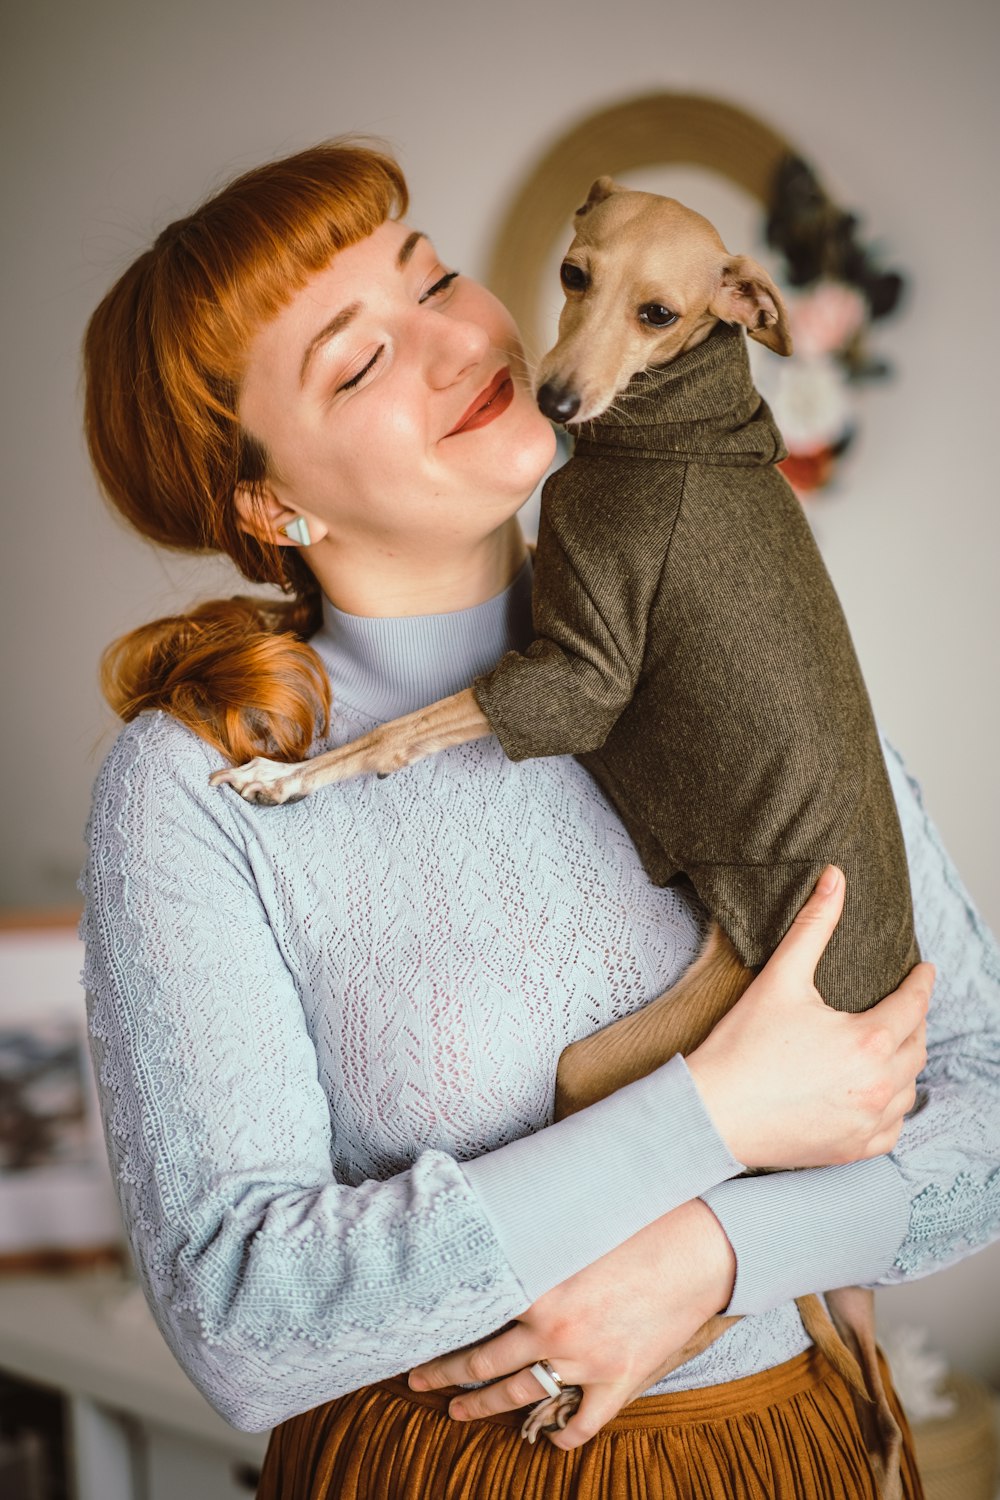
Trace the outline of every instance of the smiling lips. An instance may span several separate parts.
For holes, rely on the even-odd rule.
[[[453,429],[444,436],[450,436],[476,429],[486,425],[504,412],[510,405],[514,395],[514,388],[509,367],[503,367],[495,376],[491,382],[476,398]]]

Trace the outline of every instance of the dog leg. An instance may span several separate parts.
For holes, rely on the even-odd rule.
[[[563,1429],[579,1407],[583,1394],[582,1388],[575,1385],[568,1385],[556,1396],[547,1397],[531,1408],[520,1429],[520,1436],[533,1444],[541,1433]]]
[[[902,1443],[901,1430],[889,1404],[878,1360],[875,1336],[874,1295],[870,1289],[850,1286],[825,1293],[831,1319],[842,1341],[853,1353],[863,1374],[863,1395],[853,1399],[870,1458],[880,1489],[881,1500],[901,1500],[902,1488],[900,1463]]]
[[[291,765],[257,757],[242,766],[221,770],[210,776],[210,785],[231,785],[246,801],[267,805],[276,805],[299,801],[325,785],[371,773],[383,777],[440,750],[479,739],[493,732],[470,688],[423,709],[384,724],[348,744],[307,761]]]
[[[755,974],[741,963],[721,927],[713,921],[700,954],[674,987],[641,1009],[564,1048],[557,1067],[555,1113],[558,1120],[608,1095],[627,1083],[645,1076],[679,1052],[686,1054],[694,1050],[748,987]]]
[[[855,1400],[860,1398],[866,1402],[869,1398],[862,1370],[854,1354],[841,1336],[819,1297],[813,1294],[795,1299],[805,1331],[826,1356],[851,1389]]]

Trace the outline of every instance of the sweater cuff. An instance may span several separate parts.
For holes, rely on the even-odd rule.
[[[890,1268],[907,1232],[911,1204],[899,1170],[888,1156],[838,1166],[781,1172],[723,1182],[700,1195],[724,1228],[737,1258],[737,1274],[731,1301],[724,1310],[727,1315],[759,1314],[797,1297],[845,1286],[873,1283]]]
[[[532,1301],[628,1239],[657,1218],[743,1170],[714,1126],[681,1055],[661,1067],[574,1115],[462,1165],[462,1169],[488,1215],[505,1254]]]

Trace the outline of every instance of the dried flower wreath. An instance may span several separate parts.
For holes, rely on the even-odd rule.
[[[803,496],[828,484],[857,430],[853,396],[858,384],[889,373],[888,365],[868,353],[869,326],[897,308],[904,286],[900,273],[881,269],[875,256],[857,240],[857,217],[833,204],[814,172],[783,138],[758,118],[724,101],[702,96],[659,92],[622,101],[589,115],[557,139],[536,163],[517,190],[494,239],[488,282],[517,317],[529,349],[538,352],[544,342],[538,322],[539,287],[553,247],[561,245],[581,192],[597,176],[668,164],[700,165],[725,176],[756,198],[764,211],[767,242],[783,258],[796,352],[789,361],[755,360],[755,377],[773,407],[790,453],[782,468]]]
[[[800,495],[815,491],[832,480],[838,459],[847,451],[857,431],[851,388],[891,373],[889,364],[868,352],[869,325],[897,309],[905,286],[899,271],[881,269],[875,256],[857,240],[858,217],[837,207],[823,189],[812,167],[792,153],[781,159],[775,172],[765,231],[768,244],[782,256],[795,355],[786,363],[755,361],[755,376],[770,402],[790,453],[781,467]]]

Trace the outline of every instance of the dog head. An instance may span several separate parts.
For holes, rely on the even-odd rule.
[[[781,355],[792,353],[787,316],[780,293],[769,275],[751,257],[729,254],[712,223],[675,200],[620,187],[608,177],[600,177],[575,216],[575,237],[560,268],[566,301],[560,318],[558,342],[542,360],[538,375],[538,404],[555,421],[581,423],[601,415],[640,370],[663,366],[704,340],[718,321],[743,325],[750,336]]]

